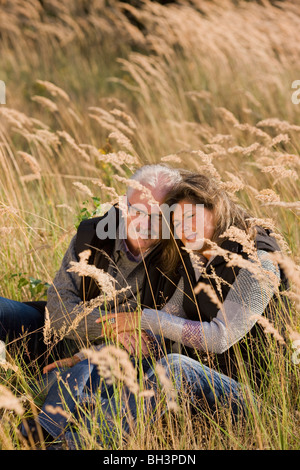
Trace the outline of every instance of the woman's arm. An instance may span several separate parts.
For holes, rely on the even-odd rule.
[[[192,347],[202,351],[210,352],[221,354],[246,335],[249,330],[253,327],[257,320],[253,316],[254,314],[262,315],[267,306],[274,294],[278,286],[266,275],[265,282],[259,281],[246,269],[242,268],[239,272],[234,283],[231,287],[222,306],[214,319],[210,322],[193,321],[170,314],[163,311],[159,311],[148,309],[144,309],[141,321],[142,328],[149,329],[155,334],[160,334],[173,341],[179,342],[188,347]],[[267,271],[276,275],[279,284],[280,277],[279,268],[266,256],[267,252],[259,251],[258,255],[260,259],[262,269]]]

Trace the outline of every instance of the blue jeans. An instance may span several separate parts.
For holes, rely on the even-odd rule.
[[[43,348],[43,336],[42,331],[44,324],[44,316],[42,312],[28,303],[28,304],[0,297],[0,340],[5,341],[8,343],[15,343],[18,338],[17,344],[23,343],[26,348],[26,352],[30,355],[38,356],[41,352]]]
[[[101,432],[101,444],[109,447],[116,431],[113,416],[121,417],[123,430],[127,434],[132,428],[132,421],[137,419],[137,405],[136,396],[128,390],[120,411],[119,400],[115,400],[114,389],[112,385],[108,386],[99,375],[96,366],[88,361],[84,360],[61,374],[61,380],[54,382],[50,389],[38,418],[40,424],[49,434],[55,438],[63,435],[70,449],[80,448],[80,438],[75,427],[69,426],[67,416],[47,410],[47,406],[62,407],[76,419],[82,418],[82,406],[90,403],[92,411],[96,392],[100,398],[97,402],[99,404],[101,399],[102,414],[96,418]],[[232,417],[237,417],[247,412],[240,384],[229,378],[188,357],[178,354],[169,354],[156,362],[162,366],[167,377],[171,379],[179,398],[188,395],[189,401],[196,411],[199,404],[205,402],[213,412],[218,403],[230,406]],[[159,383],[155,369],[155,365],[143,360],[143,371],[147,373],[147,378],[144,384],[144,389],[158,391]],[[159,416],[157,412],[157,401],[155,395],[144,399],[144,411],[153,413],[151,417],[152,422]],[[86,425],[88,429],[90,423],[87,418]],[[130,423],[127,417],[130,416]]]
[[[40,366],[45,362],[46,359],[50,354],[52,359],[69,356],[79,349],[72,340],[64,340],[57,344],[51,351],[47,349],[43,339],[44,315],[44,308],[47,302],[29,302],[25,303],[0,297],[0,340],[6,342],[9,348],[15,348],[16,352],[24,347],[24,353],[22,357],[24,361],[29,364],[36,360]]]
[[[0,338],[3,342],[7,337],[11,340],[24,335],[25,331],[32,332],[43,328],[44,322],[44,317],[39,310],[31,305],[1,297],[0,298]]]

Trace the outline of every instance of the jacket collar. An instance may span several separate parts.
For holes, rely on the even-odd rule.
[[[271,236],[271,231],[263,229],[262,227],[256,226],[257,232],[255,239],[255,245],[257,250],[263,250],[269,252],[281,251],[275,239]],[[239,243],[233,240],[225,239],[220,245],[221,248],[232,253],[242,254],[241,255],[245,254],[243,250],[243,246]],[[221,255],[212,256],[206,265],[206,269],[209,265],[217,266],[224,263],[224,257]],[[179,265],[178,269],[181,274],[184,270],[183,263],[190,268],[192,267],[189,254],[185,250],[182,256],[184,262]],[[180,247],[183,247],[182,243]],[[193,273],[189,273],[190,275]]]

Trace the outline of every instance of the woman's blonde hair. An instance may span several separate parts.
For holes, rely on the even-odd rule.
[[[225,240],[221,235],[232,226],[239,228],[249,234],[250,230],[247,220],[251,217],[244,209],[232,200],[228,194],[215,179],[201,174],[190,173],[183,176],[182,181],[173,188],[167,195],[163,203],[169,207],[177,204],[181,201],[186,200],[193,204],[203,204],[205,208],[213,211],[215,224],[214,232],[212,237],[212,241],[219,244]],[[174,239],[174,229],[172,219],[170,225],[171,234],[170,239],[166,239],[162,240],[163,248],[163,255],[162,264],[166,273],[174,273],[180,260],[179,245]]]

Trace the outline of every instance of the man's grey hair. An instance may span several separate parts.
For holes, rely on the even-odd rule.
[[[137,181],[141,184],[154,189],[157,189],[166,195],[174,186],[182,181],[182,177],[180,171],[161,164],[153,164],[151,165],[146,165],[137,170],[131,177],[130,179]],[[127,197],[128,197],[136,190],[129,186],[127,192]]]

